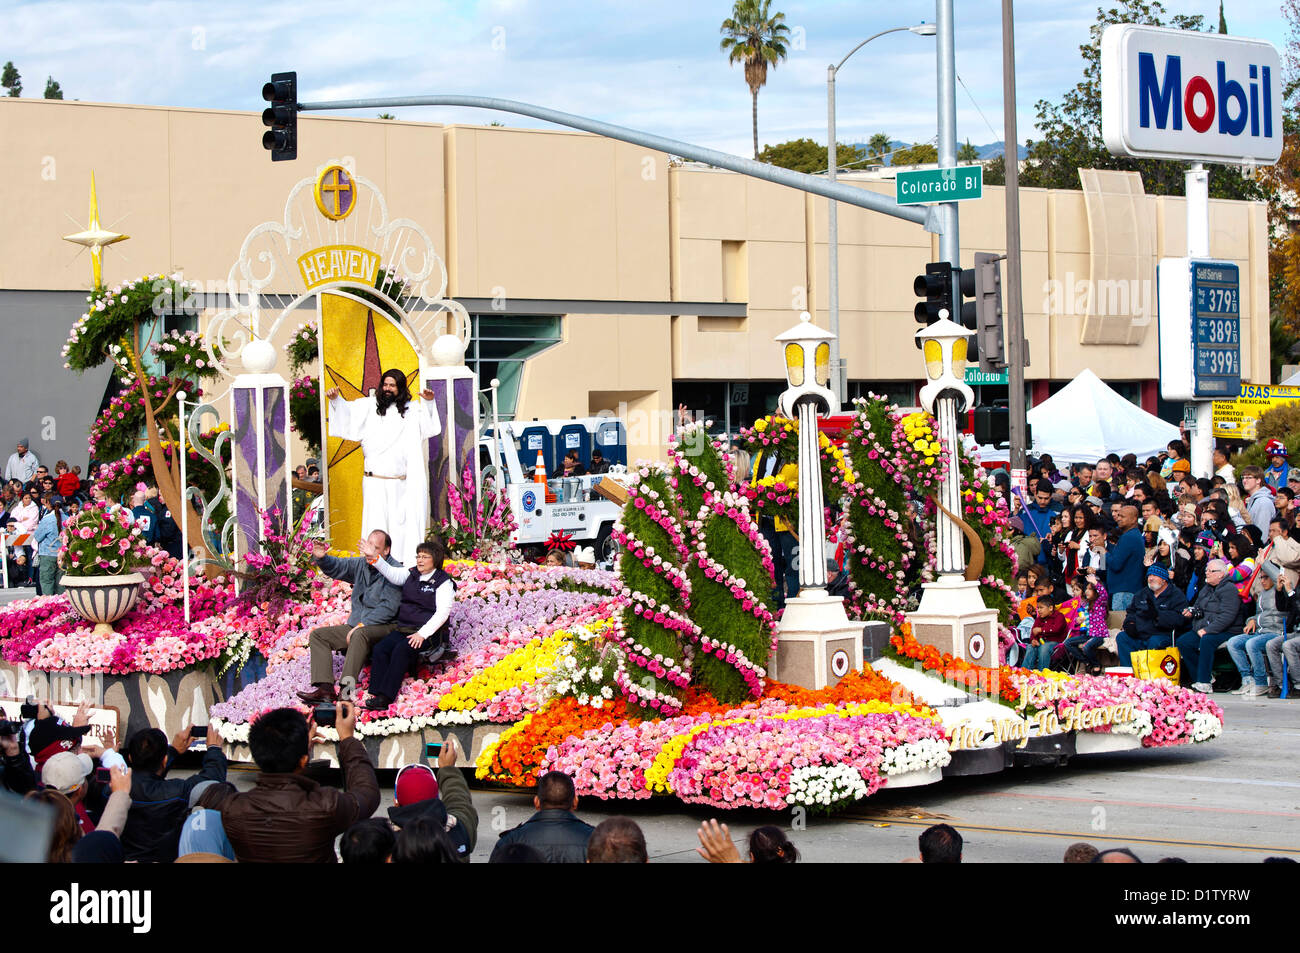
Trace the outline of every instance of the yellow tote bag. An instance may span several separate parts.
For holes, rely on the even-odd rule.
[[[1134,677],[1147,680],[1167,679],[1177,685],[1179,681],[1181,662],[1179,649],[1172,646],[1167,648],[1134,651],[1131,656]]]

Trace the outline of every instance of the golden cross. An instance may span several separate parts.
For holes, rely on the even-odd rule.
[[[322,193],[329,191],[333,193],[332,197],[334,201],[334,215],[341,215],[341,207],[340,192],[351,192],[352,185],[350,181],[343,182],[341,177],[345,174],[338,168],[329,170],[334,173],[335,179],[333,185],[323,179],[320,186]]]

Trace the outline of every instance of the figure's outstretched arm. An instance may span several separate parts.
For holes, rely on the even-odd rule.
[[[359,441],[361,439],[366,407],[366,398],[346,402],[334,391],[330,391],[328,397],[328,434],[339,439]]]

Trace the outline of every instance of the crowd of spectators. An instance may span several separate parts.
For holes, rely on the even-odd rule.
[[[1132,651],[1178,646],[1184,683],[1204,693],[1231,680],[1229,662],[1242,681],[1235,693],[1292,698],[1300,684],[1300,641],[1295,640],[1300,609],[1296,593],[1300,580],[1299,471],[1289,468],[1282,444],[1270,445],[1270,467],[1244,467],[1236,474],[1222,449],[1215,452],[1213,478],[1192,477],[1184,444],[1176,439],[1161,456],[1141,461],[1116,455],[1061,471],[1047,453],[1031,464],[1027,497],[1013,501],[1012,540],[1021,569],[1016,581],[1020,619],[1009,663],[1101,672],[1103,651],[1112,652],[1122,667],[1130,664]],[[1001,480],[999,490],[1010,498],[1009,481]],[[1124,613],[1119,626],[1109,613]],[[1290,686],[1282,685],[1284,661]]]

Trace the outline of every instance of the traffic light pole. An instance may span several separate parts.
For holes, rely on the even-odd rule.
[[[892,199],[865,189],[828,181],[823,177],[793,171],[684,142],[522,102],[491,97],[460,95],[430,95],[426,96],[327,101],[298,104],[299,112],[422,106],[456,106],[492,110],[521,115],[588,132],[768,181],[922,225],[926,231],[943,234],[942,218],[934,206],[901,206]]]
[[[937,148],[939,169],[956,169],[955,54],[953,0],[936,0],[937,54]],[[940,260],[950,262],[955,270],[961,267],[958,223],[958,205],[954,201],[934,206],[939,222]],[[962,299],[961,292],[954,277],[952,300],[959,303]],[[960,322],[959,314],[949,315],[953,321]]]
[[[1005,344],[1008,368],[1008,399],[1011,482],[1023,490],[1027,481],[1026,412],[1024,375],[1025,361],[1018,182],[1018,151],[1014,55],[1013,0],[1002,0],[1004,115],[1004,144],[1007,265],[1006,310],[1007,331]]]

